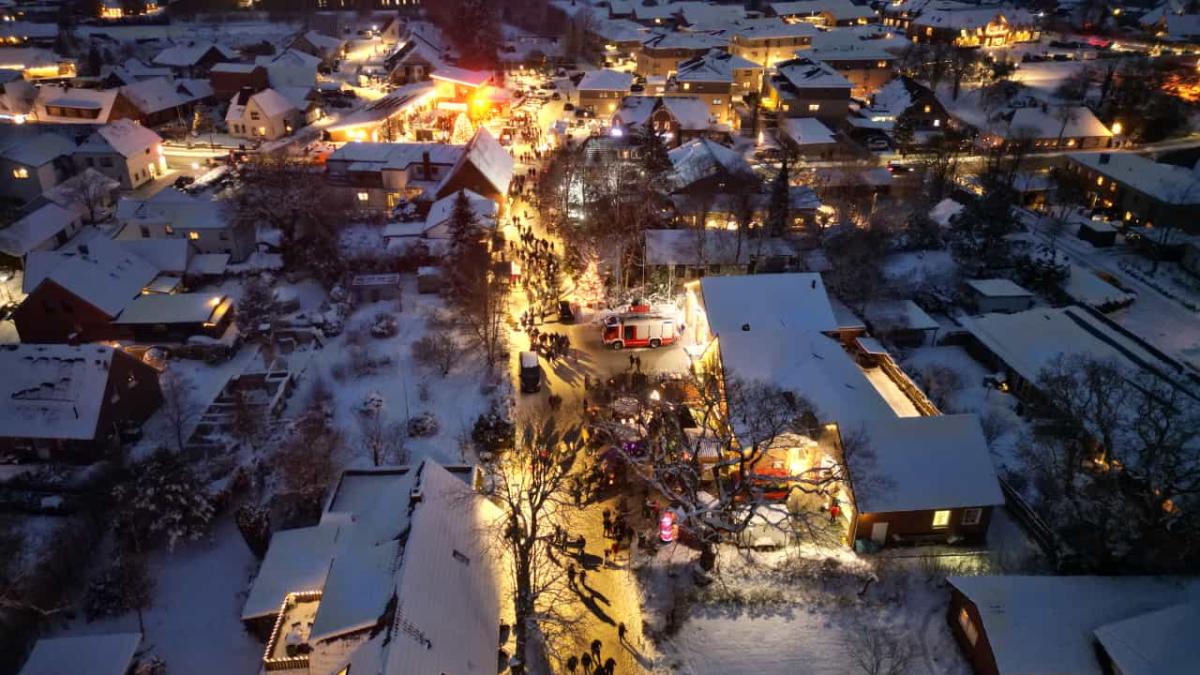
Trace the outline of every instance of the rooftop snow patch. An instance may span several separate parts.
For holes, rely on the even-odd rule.
[[[122,633],[117,634],[54,638],[46,638],[38,640],[19,675],[125,675],[132,666],[142,638],[141,633]]]
[[[83,152],[115,152],[126,158],[139,154],[144,154],[147,149],[162,143],[162,138],[152,130],[128,119],[121,119],[97,129],[79,149]]]
[[[1169,204],[1184,205],[1200,204],[1200,177],[1195,173],[1183,167],[1156,162],[1136,154],[1125,152],[1106,152],[1102,153],[1076,153],[1068,156],[1071,160],[1104,175]]]
[[[1000,673],[1067,673],[1100,675],[1103,671],[1096,656],[1092,632],[1102,627],[1200,597],[1200,585],[1196,581],[1158,577],[1023,576],[952,576],[947,580],[978,608],[985,633]]]
[[[981,296],[995,298],[1018,297],[1031,297],[1032,293],[1008,279],[1002,278],[993,278],[989,279],[968,279],[963,282]]]
[[[629,91],[633,81],[633,77],[631,73],[605,69],[587,72],[577,86],[577,91]]]
[[[834,422],[847,427],[868,419],[893,419],[896,413],[836,339],[815,331],[790,328],[764,327],[747,331],[738,330],[722,333],[719,338],[719,350],[723,371],[727,381],[735,378],[747,383],[759,383],[779,388],[804,398],[815,407],[818,420],[823,423]],[[735,426],[740,415],[734,410]],[[749,439],[758,443],[767,439]]]
[[[1194,637],[1200,634],[1200,599],[1194,597],[1190,603],[1176,605],[1102,626],[1093,632],[1121,675],[1183,675],[1195,669]]]
[[[52,202],[39,207],[7,227],[0,230],[0,252],[14,257],[21,258],[65,230],[79,218],[78,214]]]
[[[30,293],[46,280],[52,281],[111,317],[116,315],[160,272],[154,265],[103,237],[96,237],[84,244],[51,252],[37,251],[30,253],[26,260],[24,291]]]
[[[105,396],[114,349],[106,346],[30,345],[6,345],[0,348],[0,371],[6,374],[0,381],[0,435],[11,438],[34,438],[86,440],[94,438]]]
[[[753,171],[741,154],[708,138],[698,138],[690,141],[668,152],[668,157],[672,163],[674,177],[677,187],[685,187],[705,178],[723,174],[731,178],[739,178],[750,179],[754,177]]]
[[[439,198],[449,195],[448,185],[469,165],[474,167],[498,195],[506,196],[514,173],[514,159],[485,127],[480,127],[453,168],[446,175],[436,191]]]
[[[289,529],[277,531],[271,537],[269,547],[252,585],[241,615],[242,621],[276,614],[288,593],[316,590],[324,588],[340,530],[340,524],[334,519],[312,527]]]
[[[871,454],[847,458],[849,471],[854,481],[854,497],[859,513],[883,513],[1003,505],[1004,499],[978,419],[974,414],[922,417],[899,417],[874,419],[863,422],[861,427],[842,425],[843,433],[861,430],[867,434],[867,444]]]
[[[191,324],[214,323],[229,309],[231,302],[224,295],[209,293],[181,293],[177,294],[155,294],[141,295],[132,300],[113,323],[120,325]]]
[[[723,338],[728,334],[745,332],[742,327],[748,326],[750,331],[782,328],[817,332],[832,331],[838,328],[821,275],[813,273],[791,273],[736,276],[705,277],[700,280],[700,289],[711,334]]]

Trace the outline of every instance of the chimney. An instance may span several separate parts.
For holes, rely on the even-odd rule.
[[[1102,166],[1108,164],[1111,158],[1111,153],[1101,153],[1099,157],[1099,162]]]
[[[816,285],[816,280],[814,279],[810,281],[811,285],[811,289],[814,289],[815,291]]]
[[[421,488],[413,488],[410,492],[410,504],[416,504],[421,502],[423,498],[423,494]]]
[[[422,153],[422,163],[424,178],[426,180],[432,180],[432,171],[430,154],[427,150]]]

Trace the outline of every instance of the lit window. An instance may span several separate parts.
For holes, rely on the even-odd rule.
[[[194,241],[199,239],[199,233],[196,231],[189,231],[188,236],[189,239]]]
[[[978,637],[978,631],[973,622],[966,608],[961,608],[958,617],[958,622],[964,633],[969,643],[973,646],[977,643]]]
[[[164,226],[164,230],[165,234],[169,235],[173,235],[174,234],[174,230],[173,226],[168,224]]]
[[[962,522],[963,525],[977,525],[981,522],[982,508],[968,508],[964,510]]]
[[[685,91],[690,90],[690,84],[689,82],[685,82],[683,85],[683,88]]]
[[[807,109],[811,112],[815,112],[819,111],[820,107],[820,104],[809,104]]]
[[[14,178],[19,179],[27,179],[29,175],[28,169],[24,167],[18,167],[13,169],[12,173]]]
[[[1098,176],[1096,182],[1098,186],[1103,186],[1104,182],[1104,180],[1103,176]]]
[[[926,104],[924,107],[924,113],[930,113],[931,111],[931,105]]]
[[[1126,211],[1124,215],[1124,220],[1130,220],[1133,218],[1133,214],[1131,213],[1132,212]]]
[[[365,202],[369,201],[369,192],[357,192],[357,198],[359,202]]]
[[[938,129],[941,125],[941,121],[940,119],[936,119],[933,122],[933,126]]]
[[[944,528],[949,526],[951,512],[948,510],[941,510],[934,513],[932,526],[935,528]]]

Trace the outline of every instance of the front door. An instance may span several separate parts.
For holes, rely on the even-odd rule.
[[[878,522],[872,524],[871,535],[871,540],[876,543],[882,545],[886,543],[888,524],[887,522]]]

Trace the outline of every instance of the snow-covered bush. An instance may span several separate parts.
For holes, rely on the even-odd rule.
[[[147,571],[143,560],[138,556],[132,554],[120,556],[113,562],[112,566],[93,579],[88,588],[84,600],[84,613],[89,621],[102,617],[119,615],[132,611],[140,613],[151,604],[154,590],[154,578]]]
[[[398,330],[396,319],[393,315],[386,313],[380,313],[375,316],[374,322],[370,329],[371,335],[376,338],[388,338],[393,337],[397,334]]]
[[[481,453],[490,453],[494,455],[513,448],[515,428],[512,422],[508,420],[494,408],[488,412],[480,415],[477,419],[472,430],[471,437],[477,451]]]
[[[419,438],[429,437],[437,434],[440,427],[436,418],[431,412],[423,412],[411,418],[408,423],[408,434],[410,437]]]

